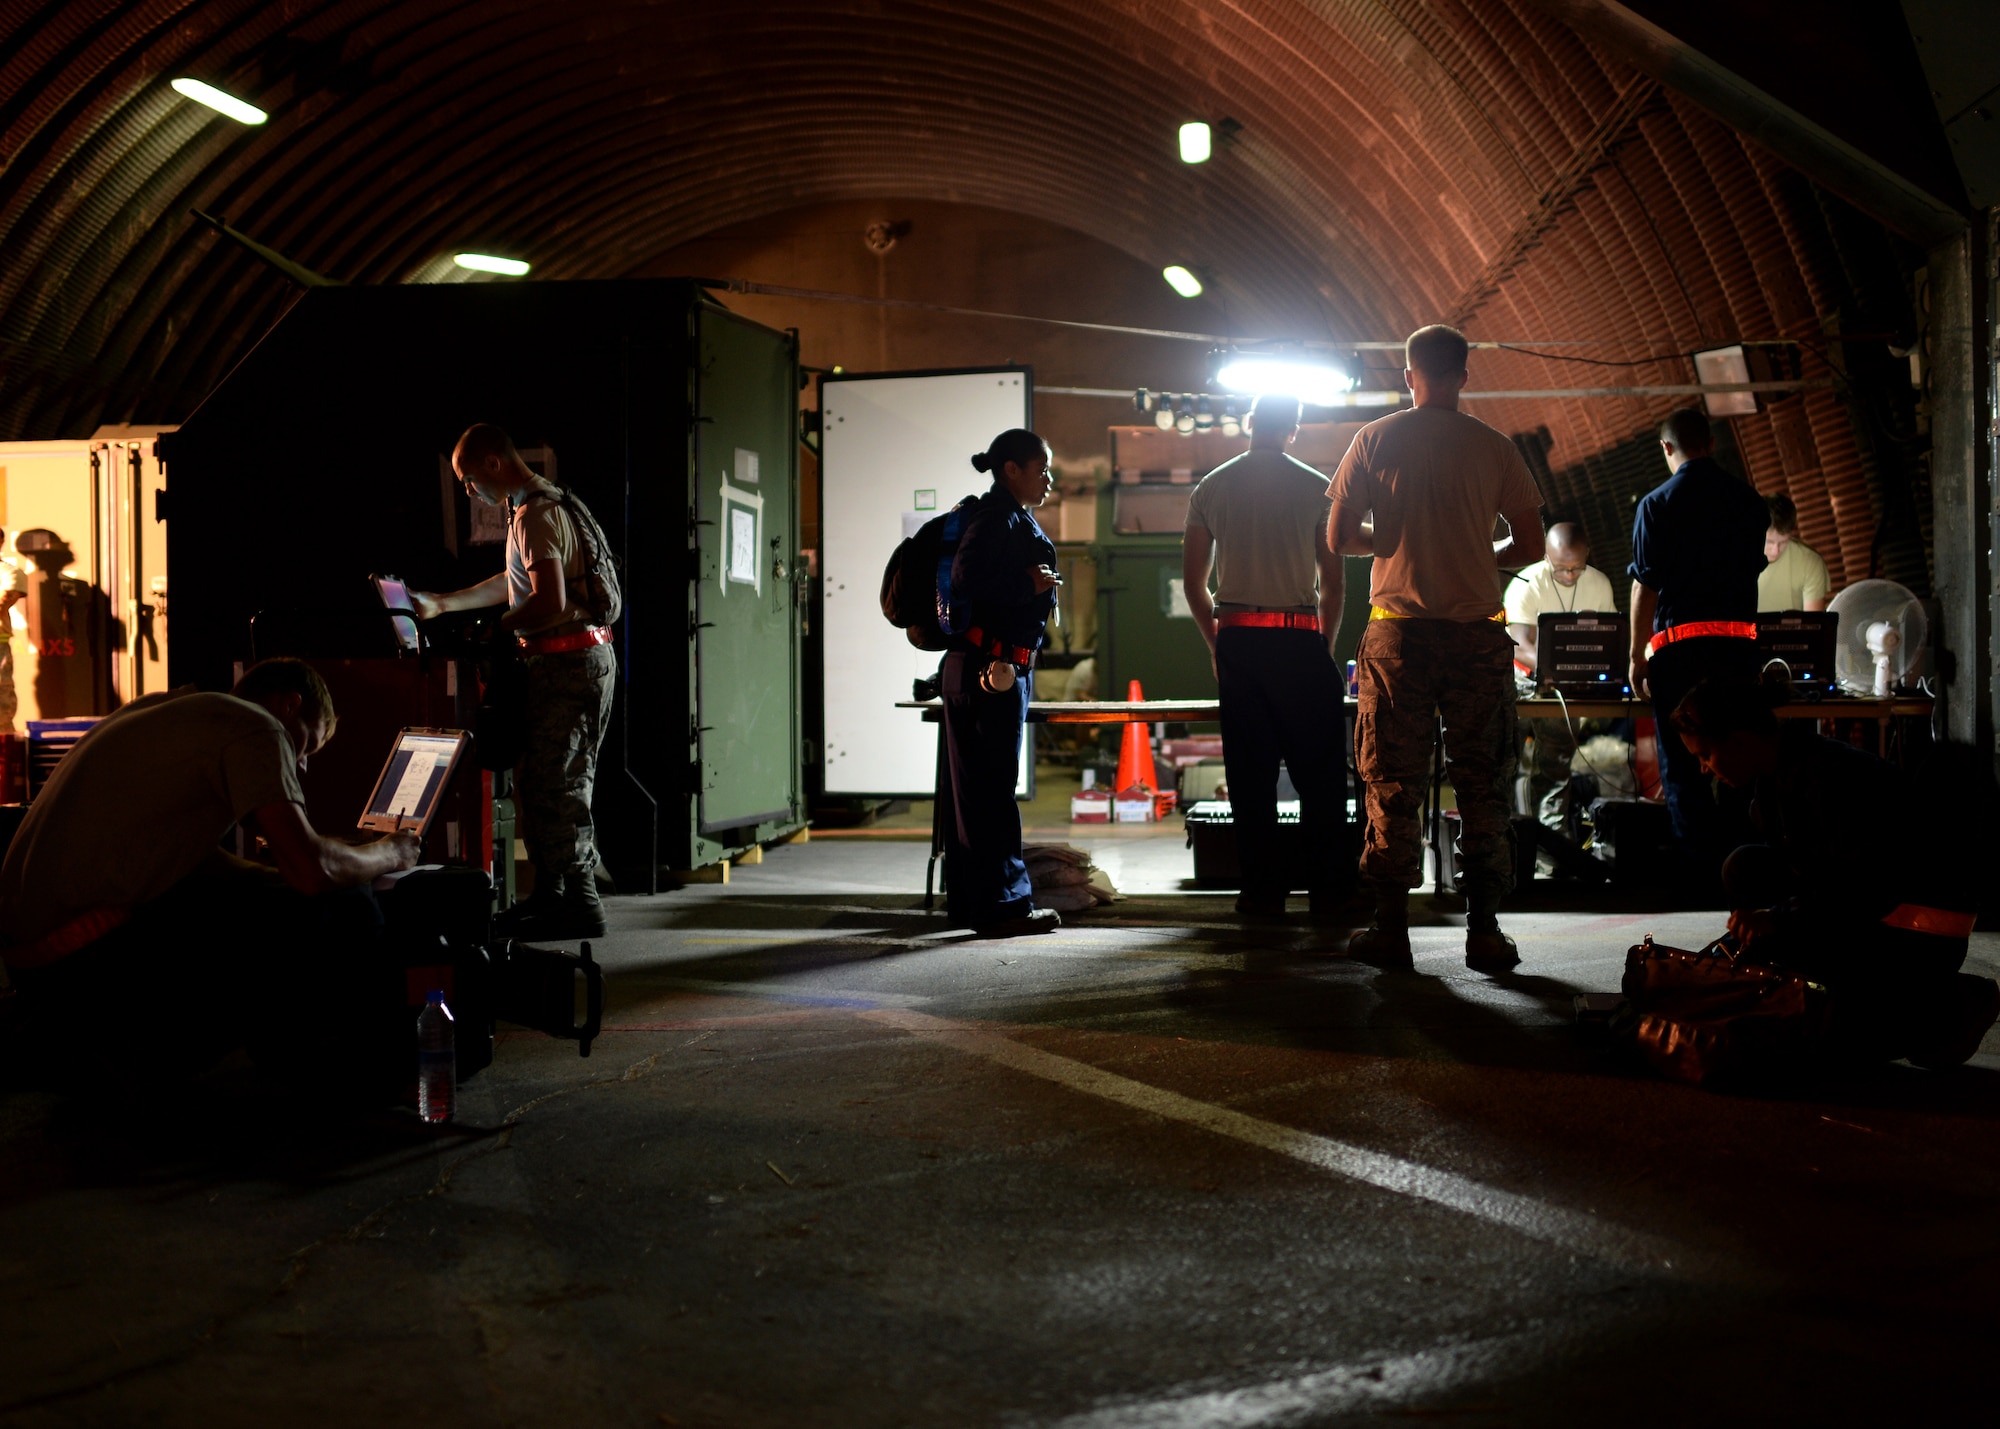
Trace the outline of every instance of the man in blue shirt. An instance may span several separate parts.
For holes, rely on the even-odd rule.
[[[1713,460],[1714,437],[1706,416],[1694,408],[1672,412],[1660,429],[1661,446],[1673,475],[1639,502],[1634,521],[1631,608],[1631,683],[1635,693],[1651,700],[1655,714],[1663,787],[1678,845],[1699,870],[1714,872],[1725,853],[1720,816],[1710,784],[1670,721],[1684,695],[1706,677],[1754,676],[1758,577],[1765,567],[1764,532],[1769,516],[1763,497]]]

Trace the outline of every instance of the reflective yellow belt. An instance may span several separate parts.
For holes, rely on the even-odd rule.
[[[1390,611],[1376,606],[1370,605],[1369,621],[1406,619],[1415,618],[1404,614]],[[1504,609],[1497,612],[1489,618],[1496,622],[1505,622],[1506,616]]]

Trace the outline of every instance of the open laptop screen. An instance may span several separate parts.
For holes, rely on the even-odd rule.
[[[1624,695],[1629,664],[1629,618],[1623,614],[1612,612],[1543,612],[1539,618],[1537,640],[1538,685],[1561,688],[1567,695],[1586,693],[1617,697]]]
[[[462,731],[418,729],[401,731],[359,821],[360,828],[384,832],[403,830],[424,834],[436,810],[468,738]]]

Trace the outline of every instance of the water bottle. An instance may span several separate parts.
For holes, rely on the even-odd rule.
[[[428,993],[426,1005],[417,1018],[418,1042],[418,1110],[421,1121],[433,1124],[449,1121],[453,1115],[455,1092],[454,1018],[446,1004],[443,991],[435,989]]]

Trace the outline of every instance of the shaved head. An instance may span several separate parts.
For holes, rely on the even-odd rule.
[[[1579,522],[1561,521],[1550,526],[1545,539],[1545,555],[1552,575],[1557,584],[1566,588],[1574,587],[1588,566],[1590,547],[1588,535]]]
[[[1565,562],[1569,559],[1587,560],[1590,550],[1590,539],[1581,524],[1573,522],[1560,522],[1551,526],[1547,533],[1545,541],[1545,551],[1551,562]]]

